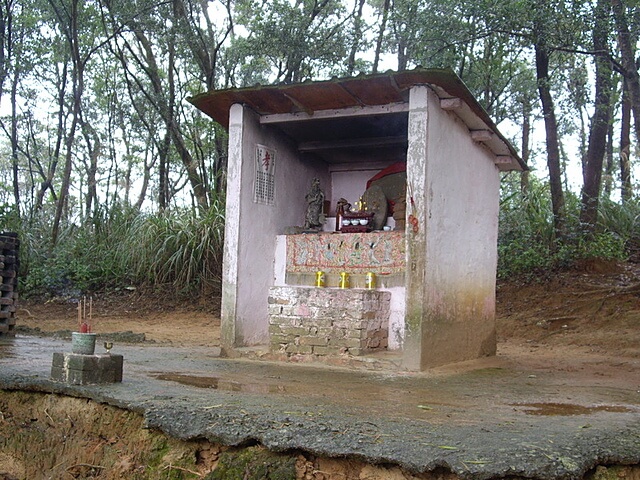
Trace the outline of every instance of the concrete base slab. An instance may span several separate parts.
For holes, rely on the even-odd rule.
[[[16,339],[0,339],[0,391],[29,391],[86,398],[144,415],[145,428],[155,428],[181,440],[203,439],[231,446],[259,444],[273,451],[298,451],[318,456],[364,460],[372,464],[398,466],[417,476],[446,478],[450,472],[465,480],[517,478],[546,480],[591,478],[598,465],[640,465],[640,363],[636,357],[616,357],[585,353],[584,349],[503,342],[499,356],[436,369],[425,373],[383,370],[366,372],[361,369],[219,358],[219,350],[204,346],[118,344],[118,351],[127,356],[127,376],[120,384],[74,385],[50,380],[51,352],[68,350],[70,342],[58,339],[17,335]]]
[[[52,380],[74,385],[99,384],[122,382],[123,362],[123,356],[111,354],[89,355],[70,353],[54,352],[53,357],[51,371],[51,378]]]

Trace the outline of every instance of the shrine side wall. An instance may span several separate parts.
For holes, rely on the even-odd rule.
[[[413,234],[409,241],[421,236],[421,245],[424,250],[422,285],[414,285],[421,302],[421,319],[412,318],[412,322],[419,321],[420,349],[420,368],[424,368],[496,354],[495,326],[495,290],[499,196],[499,174],[490,152],[472,140],[467,127],[455,114],[442,110],[434,93],[425,88],[420,108],[424,109],[426,130],[424,173],[419,180],[424,183],[413,186],[414,195],[419,199],[419,234]]]
[[[223,263],[222,314],[221,336],[223,346],[230,347],[266,343],[268,339],[268,290],[274,283],[274,258],[276,247],[276,236],[282,233],[287,226],[303,224],[306,210],[305,197],[314,176],[319,178],[323,189],[330,188],[330,178],[326,165],[321,162],[300,161],[294,144],[271,127],[260,125],[258,115],[241,105],[233,105],[230,110],[228,183],[226,204],[225,257]],[[254,202],[254,190],[256,175],[256,145],[263,146],[275,152],[274,195],[272,206]]]

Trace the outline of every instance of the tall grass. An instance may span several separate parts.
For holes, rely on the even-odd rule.
[[[610,260],[625,260],[640,237],[640,205],[637,199],[623,205],[606,199],[601,201],[599,220],[595,233],[586,233],[579,220],[580,202],[577,196],[570,192],[565,192],[567,237],[561,242],[555,239],[550,195],[548,185],[534,179],[526,195],[520,192],[519,184],[512,180],[503,183],[500,216],[498,250],[498,275],[502,278],[522,275],[532,277],[543,275],[558,269],[568,268],[580,260],[595,258]]]
[[[116,255],[120,262],[120,270],[126,271],[129,281],[134,284],[151,285],[171,285],[179,291],[207,290],[220,288],[224,225],[224,206],[222,202],[216,202],[204,215],[194,215],[192,210],[174,210],[151,216],[139,216],[129,226],[130,241],[126,244],[122,243],[116,248]]]
[[[23,295],[52,295],[75,296],[83,292],[126,287],[169,287],[177,293],[198,295],[204,292],[214,293],[220,289],[224,225],[224,202],[220,196],[208,211],[200,213],[193,209],[174,210],[156,214],[143,213],[127,207],[116,206],[110,209],[101,209],[85,224],[68,223],[63,226],[57,244],[52,247],[50,216],[44,213],[28,220],[18,221],[17,217],[0,212],[0,230],[17,232],[21,241],[20,287]]]

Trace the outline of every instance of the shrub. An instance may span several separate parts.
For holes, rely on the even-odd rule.
[[[580,203],[578,197],[570,192],[566,193],[566,238],[561,242],[555,240],[553,232],[553,219],[548,186],[534,179],[527,194],[523,195],[519,190],[519,185],[509,178],[503,185],[498,246],[498,277],[505,278],[514,276],[535,277],[552,270],[569,268],[580,260],[595,258],[609,260],[626,260],[631,243],[640,233],[640,209],[637,201],[621,204],[608,200],[601,201],[599,222],[595,233],[586,232],[579,221]]]
[[[193,294],[219,289],[220,284],[224,226],[224,204],[219,198],[208,211],[201,213],[192,209],[174,210],[156,214],[143,213],[128,207],[115,206],[110,209],[99,209],[89,221],[80,225],[70,222],[62,225],[56,246],[52,245],[50,216],[44,213],[27,220],[11,223],[11,231],[18,232],[21,242],[20,288],[23,295],[51,295],[74,297],[82,292],[130,286],[163,286],[169,284],[174,291]],[[0,225],[10,225],[6,220]]]

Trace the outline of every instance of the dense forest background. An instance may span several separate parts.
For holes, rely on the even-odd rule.
[[[640,244],[640,211],[637,180],[640,127],[639,33],[640,6],[636,0],[515,0],[507,2],[490,0],[101,0],[0,0],[0,231],[18,231],[22,242],[21,289],[28,294],[75,292],[105,288],[170,285],[188,294],[209,294],[218,290],[223,236],[226,157],[226,133],[185,101],[188,97],[209,89],[326,79],[393,69],[446,67],[456,71],[532,168],[530,173],[503,176],[500,233],[500,276],[535,276],[589,257],[621,259],[636,255]]]

